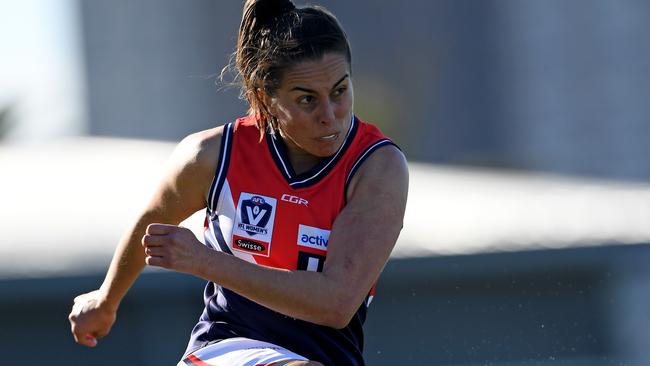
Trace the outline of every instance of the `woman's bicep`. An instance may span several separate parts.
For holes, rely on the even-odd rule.
[[[390,255],[402,227],[408,188],[408,171],[405,158],[401,152],[393,146],[386,146],[377,150],[366,160],[357,172],[350,186],[351,191],[348,197],[348,202],[335,221],[328,246],[328,253],[324,268],[324,274],[338,279],[350,296],[351,306],[358,306],[377,279]]]
[[[220,144],[221,128],[203,131],[188,136],[179,143],[170,157],[165,173],[146,206],[145,214],[157,217],[159,221],[171,224],[177,224],[199,210],[204,208],[206,204],[206,194],[213,176]]]

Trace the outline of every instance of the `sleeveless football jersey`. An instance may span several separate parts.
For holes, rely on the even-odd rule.
[[[305,173],[296,175],[289,161],[286,148],[281,138],[271,133],[265,133],[262,138],[253,118],[245,117],[224,127],[218,164],[208,198],[205,224],[205,242],[209,247],[261,265],[292,270],[321,271],[326,257],[330,231],[335,219],[346,203],[347,186],[358,167],[372,152],[384,145],[395,145],[375,127],[353,117],[344,141],[336,153]],[[372,291],[345,329],[336,329],[292,318],[276,312],[209,281],[204,292],[205,310],[193,330],[186,354],[215,341],[236,337],[245,337],[275,344],[327,365],[362,365],[363,334],[362,327],[365,320],[367,307],[372,299]]]

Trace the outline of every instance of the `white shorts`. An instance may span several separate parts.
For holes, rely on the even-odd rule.
[[[178,363],[177,366],[264,366],[276,362],[291,360],[302,360],[307,361],[307,359],[282,347],[269,343],[241,337],[223,340],[217,343],[211,344],[190,354]]]

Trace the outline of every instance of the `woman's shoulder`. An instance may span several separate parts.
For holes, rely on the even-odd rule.
[[[349,184],[346,189],[348,198],[360,187],[372,187],[378,182],[391,182],[396,186],[390,189],[400,190],[407,189],[408,183],[408,166],[406,158],[404,154],[398,146],[389,138],[382,133],[379,128],[372,124],[358,119],[359,124],[358,149],[360,155],[356,158],[355,163],[350,174],[349,180]]]
[[[360,166],[357,173],[352,179],[357,178],[356,180],[375,181],[383,182],[382,181],[408,178],[408,166],[407,161],[402,151],[395,144],[386,144],[381,146],[367,156],[367,157]]]
[[[198,169],[206,170],[213,174],[218,161],[222,143],[226,143],[234,137],[235,131],[239,135],[253,135],[259,139],[259,131],[253,117],[242,117],[233,122],[193,133],[185,137],[178,145],[175,152],[184,163]],[[224,134],[230,136],[224,139]]]
[[[224,131],[224,125],[200,131],[191,134],[185,137],[177,146],[174,152],[175,160],[179,163],[192,170],[206,174],[213,174],[218,159],[222,138]]]

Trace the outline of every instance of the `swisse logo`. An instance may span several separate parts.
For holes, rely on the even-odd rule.
[[[250,240],[242,239],[236,239],[235,242],[236,246],[240,249],[248,251],[259,252],[265,252],[266,250],[265,246],[259,243]]]
[[[284,201],[300,205],[308,206],[308,201],[302,198],[295,196],[294,196],[287,194],[283,194],[281,198],[282,201]]]
[[[297,244],[301,246],[327,251],[328,244],[330,232],[331,231],[318,228],[305,225],[299,225]]]

